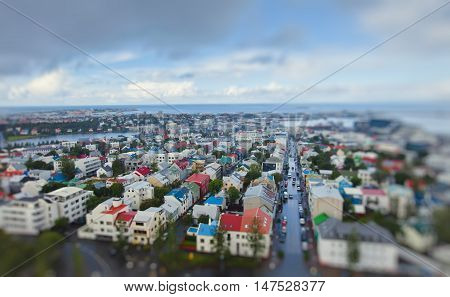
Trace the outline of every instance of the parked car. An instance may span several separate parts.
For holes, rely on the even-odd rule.
[[[280,236],[280,242],[283,243],[286,241],[286,233],[281,233]]]
[[[291,193],[289,196],[289,199],[293,199],[293,195]]]
[[[301,187],[299,186],[297,186],[297,191],[301,191]]]
[[[302,216],[300,219],[300,224],[303,225],[305,224],[305,220]]]
[[[281,232],[285,234],[287,231],[287,227],[286,226],[282,226],[281,231]]]

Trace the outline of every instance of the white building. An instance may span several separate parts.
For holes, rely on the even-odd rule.
[[[153,199],[154,197],[154,188],[148,182],[144,181],[140,181],[138,182],[133,183],[130,185],[125,187],[124,197],[127,201],[128,200],[132,201],[131,208],[135,210],[139,210],[140,206],[143,201]]]
[[[87,211],[86,207],[86,203],[88,199],[92,196],[93,191],[88,191],[75,187],[64,187],[49,193],[45,194],[45,198],[53,202],[57,203],[59,216],[67,218],[69,222],[73,222],[85,216]]]
[[[129,230],[123,228],[123,222],[129,221],[128,217],[132,219],[135,213],[130,211],[129,205],[125,204],[123,200],[119,198],[111,198],[101,203],[86,215],[86,225],[78,230],[78,238],[87,239],[113,241],[117,241],[120,236],[128,237],[129,233]],[[120,215],[126,219],[120,220],[116,226],[116,222]]]
[[[89,177],[91,176],[95,176],[98,169],[101,168],[101,160],[97,157],[87,157],[89,158],[77,159],[75,162],[75,166],[82,172],[83,176]]]
[[[356,223],[345,223],[333,218],[330,218],[318,225],[317,230],[318,235],[317,246],[319,260],[322,265],[346,269],[350,267],[348,257],[349,239],[353,233],[357,239],[354,247],[359,251],[359,260],[353,264],[353,269],[366,271],[387,272],[396,272],[398,265],[398,248],[394,245],[394,240],[388,231],[373,223],[369,223],[369,227]]]
[[[225,240],[231,255],[249,257],[253,257],[255,250],[252,237],[253,236],[258,233],[262,237],[258,240],[261,247],[258,251],[258,256],[264,258],[269,257],[270,252],[272,228],[272,220],[271,216],[259,208],[244,211],[243,215],[226,213],[222,214],[220,217],[219,225],[221,230],[225,231]]]
[[[318,185],[310,187],[309,198],[309,205],[311,213],[311,217],[313,218],[323,213],[327,214],[329,217],[333,217],[339,220],[342,220],[343,210],[343,203],[344,201],[341,195],[337,189],[328,185]]]
[[[54,226],[55,220],[59,218],[57,204],[45,199],[40,196],[25,198],[10,201],[0,205],[0,228],[4,230],[5,232],[13,234],[36,235],[41,231],[48,229]]]
[[[133,244],[138,244],[142,245],[153,244],[160,234],[161,231],[165,229],[167,222],[166,216],[166,212],[160,207],[156,208],[152,207],[146,210],[142,211],[138,211],[131,224],[130,229],[130,233],[129,242]]]

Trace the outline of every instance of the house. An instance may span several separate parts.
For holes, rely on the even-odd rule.
[[[357,173],[357,177],[361,179],[362,185],[374,184],[375,182],[373,178],[372,177],[373,174],[375,173],[376,169],[372,167],[371,167],[367,169],[359,169]]]
[[[167,202],[172,203],[176,205],[178,204],[178,217],[183,215],[193,204],[193,200],[192,195],[188,188],[184,187],[180,187],[172,190],[166,195],[164,197],[164,201]]]
[[[277,186],[274,179],[273,175],[265,175],[256,179],[251,182],[251,186],[256,186],[261,184],[266,186],[268,189],[274,192],[277,192]]]
[[[239,191],[241,191],[243,187],[243,183],[240,178],[240,177],[234,174],[231,174],[233,175],[223,177],[223,185],[222,189],[226,190],[227,191],[232,187],[236,188]]]
[[[152,186],[157,187],[163,187],[169,185],[170,183],[169,179],[165,176],[158,172],[157,172],[153,174],[148,178],[148,181]]]
[[[257,208],[264,208],[273,216],[276,212],[276,193],[269,190],[265,185],[259,184],[261,185],[250,187],[248,188],[243,198],[243,203],[244,211],[247,210]]]
[[[138,211],[131,224],[130,229],[130,233],[129,242],[133,244],[148,245],[154,244],[154,242],[165,228],[167,223],[166,214],[163,208],[159,207],[151,207],[143,211]]]
[[[200,187],[195,183],[185,182],[180,186],[188,188],[190,191],[191,192],[194,203],[198,201],[200,197]]]
[[[353,269],[364,271],[391,273],[396,272],[398,267],[398,249],[393,238],[389,232],[371,221],[367,226],[354,222],[343,222],[333,217],[331,217],[317,225],[316,231],[317,233],[317,248],[319,261],[321,265],[346,269],[353,265]],[[348,251],[350,239],[354,235],[357,239],[357,243],[356,247],[359,252],[359,260],[355,263],[349,263],[348,258]]]
[[[213,163],[206,165],[205,169],[202,173],[210,176],[210,180],[219,179],[223,178],[222,177],[222,167],[220,164],[216,163]]]
[[[225,240],[230,254],[236,256],[253,257],[255,251],[254,240],[254,236],[262,236],[259,240],[260,247],[258,251],[258,256],[264,258],[269,257],[270,252],[273,217],[259,208],[245,210],[243,215],[227,213],[222,214],[220,217],[219,226],[225,233]]]
[[[109,178],[113,176],[113,171],[111,167],[112,166],[106,165],[105,166],[100,168],[96,171],[96,175],[98,178],[105,177]]]
[[[97,157],[86,157],[88,158],[78,159],[75,162],[75,167],[79,169],[84,177],[88,177],[95,176],[98,169],[101,168],[101,160]]]
[[[221,210],[219,206],[217,205],[211,204],[205,205],[207,204],[201,205],[195,204],[197,205],[194,205],[192,214],[192,218],[196,221],[202,216],[207,216],[211,219],[214,220],[218,220]]]
[[[55,220],[59,218],[58,205],[40,196],[36,196],[34,197],[28,197],[14,200],[3,203],[0,204],[0,228],[4,230],[5,232],[13,234],[36,235],[45,230],[52,228],[54,225]]]
[[[84,218],[87,212],[86,203],[88,199],[90,199],[93,194],[93,191],[88,191],[75,187],[64,187],[48,193],[44,197],[48,200],[57,203],[59,217],[63,217],[67,218],[70,223],[80,219]]]
[[[361,191],[363,199],[363,203],[366,207],[367,208],[374,210],[379,211],[384,214],[386,214],[390,212],[390,202],[388,197],[384,190],[381,189],[363,188],[362,187]]]
[[[216,240],[215,238],[217,230],[217,221],[213,221],[209,224],[200,223],[196,234],[196,251],[199,252],[208,253],[212,253],[216,252],[216,246],[215,244]]]
[[[202,197],[208,192],[208,188],[210,180],[210,176],[209,175],[196,173],[192,175],[186,179],[186,182],[191,182],[195,183],[199,186],[200,190],[200,197]]]
[[[170,222],[174,222],[178,219],[180,215],[180,211],[179,210],[181,207],[181,203],[177,200],[166,200],[161,206],[165,213],[167,221]]]
[[[120,236],[128,237],[128,231],[126,227],[122,229],[117,229],[123,227],[125,222],[129,222],[135,214],[135,212],[131,212],[128,204],[125,203],[123,199],[117,198],[111,198],[101,203],[86,215],[86,225],[80,228],[77,232],[79,238],[86,239],[112,241],[118,241]],[[116,220],[120,217],[123,222],[116,224]],[[123,231],[124,233],[119,232],[119,230]]]
[[[398,219],[405,219],[414,211],[415,207],[415,201],[414,194],[413,190],[404,186],[394,184],[388,187],[387,192],[389,198],[390,208],[391,213],[395,215]]]
[[[283,161],[281,158],[274,156],[273,156],[266,159],[264,163],[263,161],[262,167],[262,171],[265,172],[276,172],[281,173],[283,169]]]
[[[213,205],[218,207],[222,210],[225,210],[226,203],[226,199],[224,197],[216,196],[210,196],[204,203],[204,205]]]
[[[309,205],[312,217],[315,217],[320,214],[324,213],[331,217],[342,220],[343,210],[343,203],[344,201],[341,195],[337,189],[328,185],[317,185],[311,187],[309,193]]]
[[[397,233],[397,238],[399,242],[421,253],[425,253],[431,250],[431,249],[436,243],[437,239],[432,226],[430,222],[426,219],[421,217],[412,217],[403,223],[401,227],[401,232]]]
[[[131,202],[131,209],[135,210],[139,210],[140,206],[143,201],[149,200],[154,198],[154,188],[148,182],[144,181],[140,181],[132,184],[126,187],[125,188],[124,194],[124,198],[130,200]]]
[[[21,190],[21,194],[22,193],[27,197],[33,197],[37,196],[41,193],[43,186],[47,185],[47,181],[40,179],[38,180],[32,180],[25,182]]]

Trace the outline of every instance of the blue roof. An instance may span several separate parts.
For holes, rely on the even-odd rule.
[[[66,180],[65,176],[60,172],[55,173],[53,176],[51,176],[50,180],[56,182],[62,182]]]
[[[198,228],[197,235],[208,236],[215,236],[217,228],[217,224],[213,223],[209,225],[207,224],[200,223],[199,227]]]
[[[205,202],[205,204],[218,205],[222,205],[223,203],[224,198],[222,197],[221,197],[212,196],[208,198]]]
[[[176,188],[170,191],[167,195],[168,196],[174,196],[177,200],[181,201],[184,200],[185,195],[187,194],[189,190],[187,188],[183,187],[181,188]]]

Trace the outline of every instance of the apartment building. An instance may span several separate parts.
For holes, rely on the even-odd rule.
[[[76,187],[64,187],[49,193],[45,194],[46,199],[57,204],[58,212],[59,216],[67,218],[69,222],[73,222],[84,217],[87,211],[86,207],[86,203],[88,199],[92,196],[93,192],[84,190]]]

